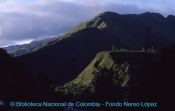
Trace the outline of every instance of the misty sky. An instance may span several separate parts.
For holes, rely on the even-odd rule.
[[[70,29],[77,24],[91,18],[100,13],[106,11],[112,11],[123,14],[128,13],[135,13],[137,14],[145,12],[156,12],[160,13],[165,16],[170,14],[175,15],[175,5],[174,0],[0,0],[0,47],[15,44],[20,44],[29,42],[33,40],[46,38],[49,37],[54,37],[59,35]]]

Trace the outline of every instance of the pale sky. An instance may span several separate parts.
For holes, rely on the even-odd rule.
[[[67,31],[79,23],[91,18],[100,13],[106,11],[111,11],[123,14],[133,13],[137,14],[147,12],[156,12],[160,13],[165,16],[170,14],[175,15],[175,4],[174,0],[0,0],[0,47],[15,44],[20,44],[29,42],[33,40],[56,36],[61,34]]]

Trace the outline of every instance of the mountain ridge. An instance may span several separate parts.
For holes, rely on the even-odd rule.
[[[102,29],[106,27],[107,27],[106,21],[105,23],[102,19],[106,17],[103,16],[133,16],[135,18],[134,16],[140,16],[144,17],[151,16],[148,18],[152,18],[154,19],[158,18],[160,19],[161,17],[161,20],[157,20],[161,23],[163,21],[167,20],[175,23],[175,20],[172,19],[175,19],[175,16],[171,15],[169,15],[166,17],[162,16],[161,14],[157,13],[146,12],[138,15],[139,14],[121,14],[121,15],[114,12],[106,11],[108,12],[104,12],[98,15],[92,19],[90,19],[86,21],[81,23],[67,32],[62,36],[55,38],[55,42],[54,39],[50,39],[49,41],[49,39],[41,40],[42,43],[42,41],[46,43],[49,42],[51,42],[52,45],[53,44],[57,41],[57,42],[70,36],[72,35],[70,34],[77,33],[75,32],[80,31],[86,28],[91,27],[96,27],[100,29]],[[29,45],[31,44],[25,44],[23,45],[18,45],[6,47],[3,49],[6,49],[9,54],[16,56],[20,56],[28,53],[29,52],[34,52],[30,50],[28,51],[25,50],[25,46],[25,45]],[[41,49],[40,45],[36,46],[34,46],[33,50],[34,49],[35,51]],[[43,46],[47,46],[47,44],[43,44],[45,43],[41,44]],[[24,50],[20,50],[22,47]],[[54,41],[52,42],[50,41]],[[32,44],[30,45],[32,46]],[[18,50],[15,50],[16,49]],[[35,48],[36,47],[36,49]]]
[[[25,64],[32,70],[39,73],[43,73],[51,77],[51,79],[59,84],[62,84],[66,82],[71,80],[85,68],[95,56],[98,52],[103,51],[107,51],[111,50],[113,45],[117,48],[122,48],[130,50],[140,50],[143,48],[149,48],[153,47],[159,51],[163,47],[175,43],[175,33],[173,29],[175,28],[171,21],[164,17],[158,14],[150,13],[143,14],[137,15],[123,15],[117,14],[113,12],[107,12],[96,16],[95,18],[90,20],[87,22],[82,23],[72,30],[66,33],[62,37],[55,40],[51,42],[44,47],[33,53],[27,54],[28,55],[23,55],[17,58]]]

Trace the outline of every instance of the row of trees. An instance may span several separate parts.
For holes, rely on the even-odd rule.
[[[143,48],[140,50],[129,50],[125,48],[118,48],[114,45],[112,45],[112,51],[121,52],[139,52],[152,53],[156,53],[156,49],[152,46],[151,48],[146,48],[148,49]]]

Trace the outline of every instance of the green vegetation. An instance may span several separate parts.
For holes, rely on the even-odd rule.
[[[127,87],[127,84],[129,80],[129,65],[127,62],[121,63],[116,63],[113,59],[110,52],[101,52],[99,53],[98,53],[91,63],[80,73],[77,78],[61,86],[56,87],[55,90],[56,92],[60,93],[60,92],[66,95],[80,95],[85,93],[89,93],[93,94],[97,92],[95,91],[98,90],[99,85],[103,85],[101,84],[99,84],[100,79],[102,79],[109,78],[108,82],[102,84],[107,84],[113,81],[112,84],[115,86],[123,87]]]
[[[71,36],[73,36],[71,35],[80,31],[89,27],[95,27],[99,29],[102,29],[107,28],[107,23],[106,22],[102,20],[102,16],[100,15],[93,18],[94,19],[88,20],[86,21],[81,23],[75,27],[74,27],[63,35],[59,40],[62,40],[67,38]]]
[[[67,37],[71,36],[71,34],[72,34],[79,31],[84,29],[88,27],[87,26],[86,22],[84,22],[80,24],[70,30],[63,35]]]

